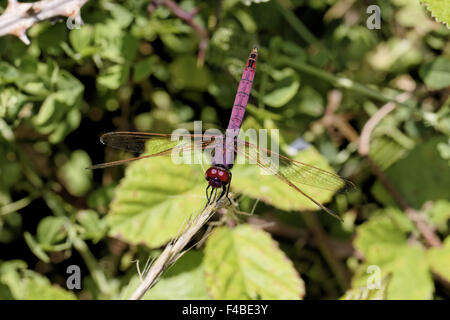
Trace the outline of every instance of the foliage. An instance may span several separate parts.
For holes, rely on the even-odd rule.
[[[336,0],[319,1],[233,0],[206,2],[183,0],[176,3],[186,12],[199,8],[192,21],[209,33],[205,59],[201,59],[201,34],[168,7],[140,0],[88,1],[80,11],[85,23],[80,29],[67,30],[65,22],[40,21],[28,30],[29,47],[13,36],[0,37],[0,299],[97,299],[128,298],[140,281],[135,262],[141,270],[161,253],[161,249],[177,235],[187,220],[200,213],[205,201],[204,165],[177,165],[168,156],[143,159],[126,166],[93,171],[84,169],[93,164],[133,156],[102,147],[98,137],[108,131],[142,131],[168,133],[181,127],[193,131],[193,120],[202,120],[203,129],[226,127],[240,75],[251,48],[260,46],[256,75],[243,128],[279,129],[280,153],[349,178],[358,186],[356,191],[346,194],[305,186],[303,190],[343,216],[342,224],[273,176],[261,175],[257,166],[235,165],[231,187],[236,203],[214,216],[214,224],[204,227],[191,244],[192,248],[164,272],[158,284],[146,293],[143,299],[449,299],[450,237],[449,229],[450,209],[450,37],[448,0],[374,1],[381,9],[381,30],[366,28],[367,2]],[[362,156],[357,148],[364,125],[381,107],[406,91],[410,98],[396,106],[371,132],[369,156]],[[82,290],[66,289],[67,266],[80,265],[82,277]],[[418,220],[443,244],[431,246]],[[395,190],[389,189],[374,167],[379,169]],[[338,92],[337,104],[331,97]]]

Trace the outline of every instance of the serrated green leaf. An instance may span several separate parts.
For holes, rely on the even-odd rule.
[[[405,232],[396,225],[390,216],[388,212],[384,211],[385,215],[371,219],[357,228],[357,236],[354,242],[355,247],[363,254],[367,261],[374,264],[383,264],[394,260],[401,254],[405,247],[406,243],[406,237]]]
[[[127,168],[125,177],[117,189],[107,220],[111,228],[109,235],[120,238],[124,241],[135,244],[144,244],[150,247],[159,247],[177,235],[187,219],[198,214],[206,201],[205,194],[206,183],[204,179],[204,173],[199,165],[178,165],[173,162],[170,157],[154,157],[156,158],[141,160],[132,164]]]
[[[353,280],[352,288],[348,289],[343,297],[340,298],[343,300],[385,300],[387,296],[387,288],[389,277],[386,277],[382,279],[377,287],[367,287],[368,277],[364,277],[364,282],[359,279],[358,280],[359,283],[364,283],[365,280],[365,285],[357,286]],[[368,270],[366,265],[362,265],[361,269]]]
[[[427,255],[427,259],[433,272],[437,273],[440,276],[450,282],[450,235],[445,240],[442,247],[435,247],[428,250]]]
[[[37,126],[44,126],[50,122],[55,113],[58,107],[59,108],[64,108],[64,106],[57,101],[55,94],[50,94],[45,100],[41,106],[41,107],[38,114],[37,115],[33,120],[33,124]]]
[[[443,57],[438,57],[437,59],[427,63],[421,66],[419,73],[422,78],[427,86],[432,89],[437,90],[445,88],[450,86],[450,59]]]
[[[395,217],[400,213],[395,209],[388,209],[377,212],[377,215],[361,225],[357,229],[357,236],[354,241],[355,248],[361,252],[364,257],[365,262],[365,266],[373,265],[379,268],[381,272],[381,279],[389,275],[389,281],[387,289],[387,299],[431,299],[434,287],[431,275],[425,259],[425,252],[424,248],[418,245],[409,245],[407,242],[407,232],[411,230],[411,225],[399,223],[400,216]],[[352,280],[352,287],[359,287],[364,284],[364,277],[358,278]]]
[[[216,228],[206,242],[204,264],[207,285],[209,293],[216,299],[275,299],[279,300],[302,299],[304,295],[304,284],[291,262],[279,248],[277,244],[268,233],[248,225],[240,225],[231,229],[226,227]]]
[[[434,291],[434,286],[432,276],[425,258],[425,250],[421,247],[407,247],[399,257],[393,263],[393,269],[391,278],[388,285],[387,298],[390,300],[398,300],[402,299],[407,300],[420,300],[431,299]]]
[[[446,24],[447,27],[450,28],[450,7],[447,0],[419,0],[423,3],[424,3],[428,10],[429,10],[436,21]]]
[[[210,299],[207,292],[205,283],[204,270],[202,263],[203,257],[203,253],[199,251],[188,251],[176,262],[174,266],[169,269],[162,277],[157,284],[144,295],[142,299],[147,300],[206,300]]]
[[[315,204],[275,176],[269,175],[261,175],[262,172],[257,165],[236,165],[233,169],[233,176],[231,186],[232,190],[263,201],[283,210],[320,210]],[[310,165],[332,172],[333,170],[328,164],[326,159],[312,146],[299,152],[293,159],[298,160]],[[299,187],[311,197],[322,203],[330,201],[334,193],[332,191],[315,188],[306,185]]]

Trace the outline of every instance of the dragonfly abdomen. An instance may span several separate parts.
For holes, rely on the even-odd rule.
[[[243,72],[238,88],[233,107],[232,112],[228,126],[228,129],[239,130],[241,126],[250,94],[254,77],[255,75],[257,55],[257,48],[255,47],[250,54]]]

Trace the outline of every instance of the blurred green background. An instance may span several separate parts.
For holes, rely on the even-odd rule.
[[[231,189],[241,210],[254,215],[240,215],[231,207],[212,218],[220,223],[201,246],[193,248],[165,273],[158,284],[143,297],[149,299],[444,299],[450,298],[450,79],[449,4],[435,0],[356,1],[352,0],[319,0],[113,1],[88,1],[81,9],[84,26],[70,30],[64,18],[37,23],[27,31],[31,43],[28,47],[13,35],[0,37],[0,299],[127,299],[139,281],[136,260],[142,269],[172,239],[188,217],[201,211],[206,183],[202,166],[175,165],[167,158],[143,160],[128,166],[89,171],[86,166],[131,156],[104,147],[98,139],[102,133],[118,130],[168,133],[177,128],[193,129],[193,120],[203,120],[203,129],[226,127],[243,65],[255,43],[260,48],[255,80],[243,128],[280,129],[281,152],[302,161],[336,172],[356,183],[358,190],[347,195],[311,188],[304,189],[343,217],[343,224],[325,213],[273,177],[260,175],[250,166],[234,166]],[[384,105],[399,97],[406,98],[382,118],[371,133],[368,157],[358,152],[359,138],[368,120]],[[81,289],[69,290],[66,286],[68,265],[81,267]],[[381,13],[381,28],[371,30],[366,26],[368,5],[378,5]],[[311,146],[296,153],[288,146],[299,137]],[[206,226],[192,244],[198,242],[206,232]],[[0,1],[0,15],[8,2]]]

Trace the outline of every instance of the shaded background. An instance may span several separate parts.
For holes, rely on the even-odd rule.
[[[89,165],[131,156],[105,149],[99,141],[100,134],[113,130],[169,133],[176,128],[193,129],[193,120],[203,120],[203,128],[226,127],[242,68],[254,44],[260,48],[255,81],[243,128],[280,129],[281,153],[336,172],[356,183],[358,190],[348,195],[310,189],[317,198],[342,215],[344,223],[329,217],[293,192],[266,177],[260,178],[250,167],[235,168],[232,187],[242,211],[251,212],[259,198],[252,217],[239,216],[239,228],[234,218],[217,215],[228,227],[217,228],[204,246],[190,251],[170,269],[145,298],[180,299],[233,298],[311,299],[362,298],[445,299],[449,297],[450,245],[448,223],[450,215],[450,61],[449,28],[435,20],[419,1],[300,0],[296,1],[127,1],[88,1],[80,11],[85,24],[80,29],[68,30],[65,18],[39,22],[27,31],[31,44],[27,46],[11,35],[0,38],[0,299],[72,298],[103,299],[127,297],[138,280],[134,260],[139,260],[142,269],[149,255],[154,258],[175,234],[183,220],[202,206],[205,184],[201,168],[176,168],[164,159],[145,160],[131,167],[123,181],[124,167],[93,171],[83,169]],[[81,267],[82,290],[66,290],[66,267],[75,264]],[[381,10],[381,29],[369,30],[366,25],[368,5],[377,4]],[[251,249],[249,234],[275,246],[262,253]],[[374,291],[367,288],[367,279],[374,275],[369,266],[379,266],[380,287]],[[368,119],[379,121],[364,144],[359,141]],[[296,154],[289,145],[298,138],[312,145]],[[238,266],[247,249],[255,264]],[[241,239],[237,250],[220,245],[236,238]],[[284,289],[267,291],[284,278],[288,284]],[[426,1],[438,17],[445,10]],[[378,117],[377,110],[391,109],[391,113]],[[225,270],[243,276],[232,278]],[[232,281],[231,291],[222,282]],[[368,156],[360,147],[370,148]]]

